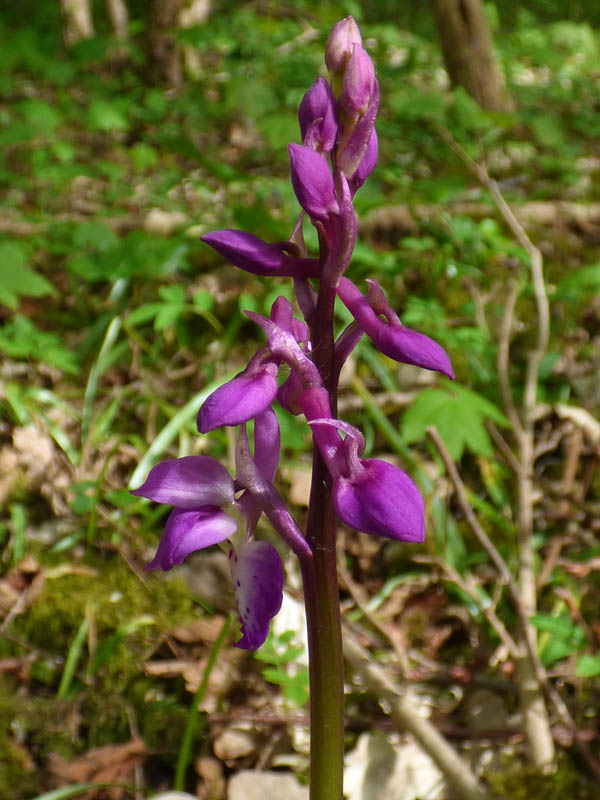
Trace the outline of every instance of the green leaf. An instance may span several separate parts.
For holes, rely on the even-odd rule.
[[[71,800],[91,790],[98,790],[106,784],[90,783],[78,783],[52,790],[36,797],[34,800]]]
[[[44,101],[39,99],[28,99],[19,104],[20,109],[27,122],[36,130],[36,135],[52,134],[62,118],[55,108]]]
[[[127,317],[127,324],[132,327],[145,323],[154,318],[163,307],[163,304],[159,302],[143,304],[129,313]]]
[[[159,295],[166,303],[183,306],[185,303],[185,289],[179,284],[172,284],[174,285],[160,286],[158,291]]]
[[[208,289],[203,289],[193,294],[193,306],[200,312],[207,312],[211,310],[214,304],[214,299]]]
[[[77,361],[74,353],[67,349],[58,335],[38,330],[29,320],[19,314],[0,328],[0,351],[13,358],[19,359],[26,359],[31,358],[58,368],[70,373],[76,373],[78,369]]]
[[[594,677],[600,674],[600,655],[596,655],[584,654],[579,657],[575,673],[577,677],[587,678],[590,677]]]
[[[144,170],[153,167],[158,163],[159,158],[157,150],[144,142],[139,142],[131,148],[129,152],[136,170]]]
[[[550,638],[540,649],[540,659],[545,667],[549,667],[558,661],[568,657],[577,651],[577,647],[571,643],[557,638]]]
[[[561,294],[567,291],[572,290],[578,292],[584,292],[587,290],[595,290],[600,288],[600,261],[586,267],[577,269],[569,274],[566,278],[559,282],[557,289],[557,293]]]
[[[428,389],[419,393],[403,417],[402,438],[406,445],[424,439],[427,426],[436,426],[453,460],[459,460],[466,447],[476,455],[491,457],[493,453],[492,445],[484,423],[487,418],[503,426],[507,426],[509,422],[499,409],[484,397],[469,389],[452,384],[443,389]]]
[[[36,297],[56,294],[55,289],[46,279],[32,270],[26,263],[27,257],[23,248],[14,242],[1,242],[0,247],[0,303],[14,309],[18,304],[18,298],[21,294]]]
[[[106,132],[117,131],[126,131],[129,127],[129,122],[124,114],[115,103],[100,99],[93,99],[90,104],[87,113],[87,125],[89,130]]]
[[[87,637],[88,631],[88,621],[84,617],[73,639],[68,651],[63,672],[57,694],[57,700],[63,700],[67,697],[81,653],[82,649]]]
[[[142,615],[137,617],[125,625],[121,626],[115,633],[103,641],[96,650],[90,669],[91,674],[96,674],[101,667],[113,654],[124,639],[144,627],[156,624],[153,616],[149,615]]]
[[[154,329],[157,331],[161,331],[177,322],[181,315],[184,309],[183,305],[173,304],[163,304],[156,315],[154,323]]]
[[[555,636],[567,640],[571,638],[577,626],[566,616],[556,616],[545,614],[535,614],[530,619],[532,624],[537,630],[551,633]]]

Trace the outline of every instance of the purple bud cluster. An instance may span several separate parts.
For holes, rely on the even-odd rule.
[[[351,16],[333,26],[324,55],[332,82],[319,77],[301,100],[298,114],[302,144],[289,144],[291,182],[302,212],[289,242],[270,244],[247,232],[226,229],[207,234],[201,239],[233,265],[252,274],[293,278],[297,302],[304,319],[296,318],[291,303],[281,296],[274,302],[269,317],[246,311],[247,316],[264,330],[266,341],[243,371],[210,395],[198,413],[198,432],[206,433],[222,426],[240,426],[236,450],[236,477],[234,481],[222,465],[206,456],[192,456],[158,463],[134,494],[173,505],[156,556],[147,567],[169,569],[194,551],[219,542],[227,547],[242,631],[239,647],[254,649],[264,642],[271,618],[278,612],[282,600],[283,572],[279,556],[272,544],[252,538],[262,512],[300,559],[313,556],[309,543],[273,485],[279,459],[280,437],[274,402],[293,415],[303,414],[312,430],[314,442],[330,475],[333,504],[338,519],[357,531],[401,541],[422,542],[425,534],[424,505],[417,487],[403,470],[378,459],[363,459],[364,439],[360,431],[336,417],[335,403],[340,368],[364,334],[387,357],[454,377],[449,358],[441,346],[427,336],[404,326],[373,279],[365,295],[345,275],[357,237],[357,222],[352,199],[376,166],[378,152],[375,128],[379,91],[372,61],[363,46],[360,31]],[[328,289],[334,301],[336,294],[354,318],[333,344],[328,368],[323,367],[322,304]],[[301,231],[306,216],[319,233],[319,256],[308,256]],[[253,453],[248,440],[246,423],[254,421]]]

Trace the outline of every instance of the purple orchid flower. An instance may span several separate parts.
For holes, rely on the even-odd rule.
[[[246,531],[242,542],[235,548],[230,541],[227,547],[236,601],[241,623],[242,638],[235,645],[243,649],[255,649],[263,643],[267,635],[271,618],[278,613],[282,601],[283,571],[277,550],[267,541],[252,541],[251,537],[262,510],[255,497],[246,490],[236,502],[234,482],[225,468],[212,458],[204,456],[189,456],[161,462],[151,470],[145,482],[131,494],[175,506],[168,519],[154,559],[146,566],[147,570],[161,568],[166,571],[181,563],[191,553],[232,539],[238,529],[238,520],[246,520]],[[271,480],[276,471],[279,453],[279,428],[274,412],[270,408],[257,418],[255,425],[255,469],[264,471],[265,480]]]
[[[350,114],[361,114],[368,108],[373,96],[375,79],[373,63],[367,53],[360,44],[354,44],[344,73],[342,89],[339,100],[341,108]]]
[[[339,282],[337,291],[340,298],[354,317],[359,326],[369,337],[377,349],[394,360],[441,372],[453,380],[454,373],[448,356],[439,344],[425,335],[411,329],[404,327],[389,305],[380,287],[373,281],[368,281],[371,288],[366,298],[349,279],[342,277]],[[387,320],[380,319],[379,314],[384,315]]]
[[[350,180],[350,186],[354,194],[365,182],[376,166],[378,158],[378,140],[375,128],[373,128],[369,139],[365,153]]]
[[[205,433],[223,426],[237,426],[252,419],[262,412],[271,404],[277,392],[277,365],[265,351],[259,351],[245,370],[217,389],[208,397],[198,413],[197,426],[200,433]]]
[[[380,459],[360,459],[365,444],[361,432],[349,424],[330,418],[311,418],[309,423],[313,429],[315,440],[333,478],[333,500],[336,513],[340,520],[355,530],[374,535],[401,541],[423,542],[425,535],[424,503],[417,487],[404,471]],[[326,408],[328,404],[323,394],[318,400],[315,394],[310,398],[304,398],[304,411],[309,414]],[[342,440],[336,431],[342,431],[347,437]]]
[[[241,231],[229,229],[209,233],[199,238],[209,245],[233,265],[250,273],[260,275],[301,277],[308,278],[317,277],[319,273],[319,263],[317,259],[309,258],[299,258],[288,254],[282,249],[285,245],[268,244],[254,235]]]

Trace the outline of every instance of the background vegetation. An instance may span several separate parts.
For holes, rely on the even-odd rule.
[[[422,550],[339,531],[344,614],[365,645],[396,674],[399,649],[407,655],[407,676],[434,701],[435,724],[460,744],[487,741],[485,776],[505,796],[595,797],[588,769],[572,748],[573,734],[552,716],[553,734],[563,748],[559,777],[548,778],[521,768],[522,738],[515,710],[514,667],[484,611],[492,607],[511,631],[514,613],[459,505],[425,428],[435,424],[464,478],[470,503],[508,565],[515,566],[515,472],[503,444],[512,437],[497,372],[498,343],[510,285],[521,289],[513,323],[510,377],[517,402],[523,389],[525,356],[535,337],[533,294],[523,250],[449,138],[488,170],[542,252],[551,311],[550,345],[540,367],[536,412],[535,531],[540,659],[594,752],[598,749],[599,547],[600,263],[600,13],[592,4],[542,1],[486,7],[514,110],[504,114],[483,112],[462,89],[449,90],[432,21],[421,5],[290,2],[216,3],[206,23],[177,32],[188,63],[185,82],[177,92],[148,82],[145,3],[131,3],[130,37],[119,44],[111,38],[98,6],[96,36],[64,50],[58,4],[26,0],[0,20],[0,508],[0,796],[22,800],[65,784],[96,780],[129,788],[104,790],[123,798],[171,787],[189,711],[232,601],[219,553],[203,553],[169,576],[143,573],[160,536],[164,511],[128,495],[158,457],[204,452],[231,464],[231,442],[222,431],[198,438],[194,416],[208,388],[243,366],[260,339],[239,309],[265,310],[285,287],[244,274],[222,263],[197,237],[210,229],[236,226],[273,241],[286,239],[298,209],[288,180],[287,142],[298,140],[296,108],[321,67],[324,37],[331,24],[349,12],[358,18],[381,83],[380,164],[356,198],[362,231],[350,274],[354,280],[377,275],[405,324],[437,338],[452,356],[457,384],[392,363],[362,342],[345,377],[342,414],[366,431],[368,453],[385,454],[418,475],[427,500],[429,536]],[[307,764],[298,727],[305,717],[306,677],[291,590],[290,613],[256,657],[223,645],[200,704],[185,785],[203,797],[222,797],[224,778],[243,767],[291,766],[302,778]],[[282,490],[303,516],[311,441],[306,427],[284,414]],[[374,695],[352,684],[348,701],[348,750],[364,730],[386,729],[388,722]],[[245,745],[228,750],[223,735],[245,719]],[[472,710],[480,692],[488,711],[483,725]],[[465,589],[475,585],[479,604]]]

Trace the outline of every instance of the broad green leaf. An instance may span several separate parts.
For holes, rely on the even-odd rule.
[[[207,312],[211,310],[214,304],[214,299],[208,289],[203,289],[193,294],[193,304],[196,309],[201,312]]]
[[[535,614],[530,619],[532,625],[538,630],[548,632],[556,636],[564,639],[568,639],[572,637],[577,627],[567,616],[556,616],[545,614]]]
[[[185,303],[185,289],[179,284],[172,284],[174,285],[161,286],[158,291],[159,295],[166,303],[183,306]]]
[[[76,373],[78,369],[77,360],[74,354],[67,349],[59,337],[55,334],[38,330],[27,318],[17,315],[0,329],[0,351],[13,358],[20,359],[31,359],[45,363],[71,373]]]
[[[484,423],[486,419],[491,419],[501,425],[509,425],[508,421],[499,409],[484,397],[473,391],[457,385],[448,384],[448,389],[429,389],[421,391],[403,417],[402,438],[407,444],[424,439],[427,426],[436,426],[453,460],[459,460],[466,447],[476,455],[490,457],[493,453],[492,445]]]
[[[93,99],[90,104],[87,111],[87,125],[89,130],[106,132],[115,131],[126,131],[129,127],[129,122],[124,114],[115,103],[100,99]]]
[[[552,637],[540,648],[540,659],[545,667],[551,666],[558,661],[568,657],[578,650],[577,646],[570,642],[560,639]]]
[[[156,315],[154,323],[154,329],[157,331],[161,331],[175,323],[181,316],[184,309],[183,305],[175,304],[163,304]]]
[[[584,654],[579,657],[575,672],[576,676],[585,678],[600,675],[600,655],[596,655]]]
[[[26,263],[27,257],[22,247],[12,242],[0,242],[0,303],[14,309],[18,304],[18,296],[23,295],[34,296],[55,295],[55,288],[42,276],[32,270]]]

